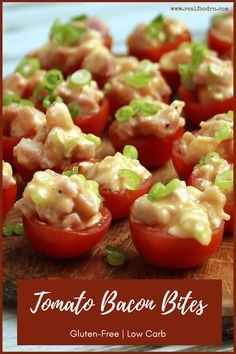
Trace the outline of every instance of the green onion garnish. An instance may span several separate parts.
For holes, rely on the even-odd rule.
[[[112,266],[119,266],[124,264],[125,263],[125,259],[126,253],[121,249],[110,245],[106,245],[105,249],[107,253],[106,260],[107,263]]]
[[[121,169],[119,172],[119,177],[120,177],[124,178],[125,182],[124,183],[125,188],[129,189],[130,190],[136,190],[139,188],[140,180],[138,174],[131,170],[127,169]]]
[[[133,159],[138,159],[138,151],[134,146],[130,145],[125,145],[124,149],[123,150],[123,154],[126,158]]]
[[[90,72],[84,69],[82,69],[75,72],[70,76],[69,75],[68,80],[72,85],[79,86],[83,86],[87,85],[91,82],[92,78],[92,76]]]
[[[104,86],[103,90],[106,94],[107,93],[110,91],[111,87],[111,83],[106,83]]]
[[[62,175],[68,176],[69,177],[73,175],[78,174],[78,166],[73,166],[72,170],[67,170],[62,172]]]
[[[76,16],[71,19],[71,21],[83,21],[87,19],[89,17],[85,14],[81,14],[81,15]]]
[[[154,115],[158,112],[159,108],[156,104],[148,103],[150,102],[145,102],[145,100],[136,98],[130,102],[129,106],[133,108],[134,114],[135,115],[139,113],[143,113],[147,115]]]
[[[119,109],[118,110],[115,114],[115,119],[119,122],[125,122],[129,120],[134,114],[134,112],[131,106],[125,106]]]
[[[63,75],[61,71],[57,69],[52,69],[48,71],[47,72],[44,77],[44,81],[45,87],[52,90],[63,81]]]
[[[180,183],[180,180],[176,178],[172,180],[171,180],[166,186],[159,182],[153,185],[149,192],[148,197],[148,199],[152,201],[156,201],[163,197],[164,197],[173,192]]]
[[[221,189],[232,189],[233,187],[233,171],[232,169],[223,172],[217,175],[215,179],[215,185],[219,187]]]
[[[89,133],[90,134],[86,134],[86,139],[92,142],[96,145],[96,147],[100,146],[101,143],[101,139],[97,136],[93,134]]]
[[[221,69],[218,65],[212,63],[208,65],[208,69],[211,74],[218,77],[223,75],[223,73]]]
[[[149,60],[145,59],[139,62],[137,67],[137,71],[146,72],[150,73],[151,71],[152,73],[154,66],[155,68],[155,64]]]
[[[215,163],[219,164],[223,162],[224,161],[220,156],[218,153],[214,152],[211,152],[209,153],[201,159],[197,165],[195,166],[198,168],[207,164]]]
[[[11,236],[13,234],[19,235],[23,235],[24,233],[24,228],[22,223],[13,223],[15,224],[6,225],[8,226],[3,226],[3,236]]]
[[[234,111],[231,110],[227,112],[227,116],[232,119],[234,118]]]
[[[151,37],[156,39],[160,42],[162,42],[162,43],[167,41],[167,36],[163,29],[163,26],[165,19],[163,15],[159,15],[147,26],[146,30],[146,34]]]
[[[51,34],[52,42],[56,45],[72,45],[79,41],[82,35],[86,33],[88,29],[81,27],[76,27],[69,23],[62,24],[60,20],[57,19],[53,24],[51,28]]]
[[[22,76],[27,77],[31,76],[33,73],[40,69],[40,63],[38,59],[34,58],[23,58],[19,64],[16,69],[16,71],[22,74]]]
[[[79,111],[79,106],[77,105],[68,105],[68,108],[72,118],[73,119],[77,118]]]
[[[150,72],[140,71],[138,71],[128,75],[127,74],[124,80],[127,84],[137,89],[145,87],[147,87],[151,78],[153,77],[153,74]]]
[[[34,99],[38,101],[42,101],[45,97],[46,96],[51,93],[51,90],[47,88],[44,82],[42,82],[42,83],[36,86],[34,90],[33,95]]]
[[[43,100],[42,104],[45,109],[48,109],[54,101],[55,102],[63,102],[62,98],[60,96],[48,95],[43,99]]]
[[[215,133],[215,138],[220,141],[223,141],[229,139],[233,136],[233,131],[229,124],[226,122],[224,121],[223,120]]]
[[[8,106],[12,103],[14,102],[15,103],[19,103],[21,99],[18,95],[14,94],[9,94],[11,95],[4,96],[3,99],[3,106]]]
[[[20,105],[27,106],[35,107],[35,104],[31,101],[27,99],[21,99],[19,103]]]

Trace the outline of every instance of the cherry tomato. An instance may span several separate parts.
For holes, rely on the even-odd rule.
[[[173,145],[172,152],[172,161],[175,169],[180,179],[187,181],[189,177],[192,172],[194,165],[189,165],[185,162],[182,154],[181,154],[179,146],[180,146],[181,141],[181,137],[175,141]]]
[[[193,91],[189,91],[185,90],[182,86],[179,86],[178,93],[179,99],[184,101],[185,105],[184,110],[187,117],[190,121],[198,126],[201,121],[205,121],[211,118],[215,115],[220,113],[224,113],[234,109],[234,97],[222,100],[216,100],[207,104],[203,104],[198,102],[196,96]]]
[[[104,198],[104,204],[110,211],[112,215],[112,218],[118,220],[127,217],[129,214],[131,205],[133,204],[136,199],[145,194],[148,193],[153,183],[152,177],[151,177],[141,184],[137,190],[132,190],[126,189],[122,191],[115,191],[109,188],[107,188],[101,185],[99,187],[99,191],[100,195]],[[65,171],[66,170],[72,170],[73,166],[78,166],[78,172],[83,174],[83,169],[79,162],[66,167]],[[88,162],[98,162],[99,160],[92,159]]]
[[[140,60],[144,59],[148,59],[153,62],[158,62],[160,59],[162,55],[179,47],[180,44],[184,42],[191,42],[191,35],[189,31],[186,31],[186,32],[178,36],[174,42],[165,43],[158,47],[148,49],[144,49],[130,48],[129,46],[129,55],[132,55],[136,57]]]
[[[97,243],[107,234],[111,220],[111,215],[109,210],[105,207],[100,210],[102,217],[98,223],[92,226],[79,231],[73,231],[63,230],[44,223],[37,219],[30,219],[24,216],[23,217],[24,230],[29,243],[34,248],[45,255],[56,258],[68,258],[77,257],[87,253],[92,250]]]
[[[13,206],[15,202],[16,198],[17,190],[17,185],[16,183],[12,185],[9,188],[5,189],[2,190],[2,203],[3,217],[8,213]]]
[[[219,37],[216,36],[212,30],[213,29],[209,29],[207,33],[207,37],[208,47],[212,50],[216,51],[220,56],[224,54],[231,49],[232,45],[232,43],[225,41]]]
[[[178,72],[179,71],[172,70],[168,70],[160,68],[161,73],[164,78],[167,82],[170,87],[171,87],[173,91],[177,91],[177,90],[180,85],[180,76]]]
[[[3,135],[2,139],[3,159],[4,161],[8,162],[12,165],[14,165],[13,150],[15,146],[19,143],[22,138],[20,137],[12,137],[4,135]]]
[[[178,138],[183,135],[184,130],[183,126],[179,128],[174,135],[165,138],[161,138],[153,136],[139,136],[135,137],[125,140],[121,140],[117,133],[118,122],[114,121],[110,126],[108,134],[113,146],[116,150],[121,152],[126,144],[135,146],[139,153],[139,157],[140,163],[146,167],[156,167],[160,166],[164,164],[171,158],[172,148],[174,141]]]
[[[230,215],[230,219],[227,221],[225,221],[225,224],[224,231],[229,232],[233,232],[234,214],[234,205],[233,201],[226,200],[226,203],[224,209],[225,212]],[[190,176],[188,181],[188,185],[191,185],[195,187],[196,188],[201,189],[200,187],[199,178],[197,174],[197,171],[194,170]]]
[[[130,228],[132,239],[137,250],[146,261],[157,267],[173,269],[185,269],[197,266],[205,262],[218,250],[223,236],[224,226],[224,222],[221,223],[220,227],[212,232],[212,238],[210,243],[206,246],[201,245],[195,238],[182,238],[171,235],[161,227],[158,226],[154,227],[148,226],[130,221]]]
[[[109,117],[109,103],[108,99],[105,99],[100,106],[100,108],[98,112],[92,115],[85,117],[76,118],[73,120],[75,125],[79,126],[84,133],[91,133],[95,135],[100,136],[103,132],[104,131],[108,121]]]

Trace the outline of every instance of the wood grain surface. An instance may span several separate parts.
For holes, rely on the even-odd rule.
[[[178,271],[162,270],[148,264],[139,256],[133,245],[130,234],[127,220],[123,220],[118,222],[113,222],[108,234],[102,242],[100,242],[90,254],[70,260],[56,260],[40,254],[29,246],[24,236],[3,237],[3,293],[5,301],[16,301],[16,280],[21,279],[43,278],[56,279],[60,278],[89,279],[99,278],[106,279],[112,279],[116,278],[125,279],[165,279],[169,278],[186,279],[222,279],[223,295],[223,316],[231,316],[233,313],[233,240],[231,235],[226,235],[219,250],[208,262],[201,266],[190,270]],[[105,260],[106,253],[104,248],[108,244],[118,246],[127,252],[127,259],[124,266],[114,267],[108,265]],[[177,175],[170,160],[165,166],[156,170],[152,171],[155,181],[160,181],[166,183]],[[101,158],[109,154],[113,154],[114,150],[105,136],[97,157]],[[13,209],[5,219],[5,224],[21,221],[21,216],[19,212]],[[20,187],[22,192],[24,185],[18,180]]]

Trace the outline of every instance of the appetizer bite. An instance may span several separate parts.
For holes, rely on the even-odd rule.
[[[130,104],[121,108],[116,112],[115,117],[116,121],[113,121],[109,129],[109,137],[114,147],[117,151],[122,151],[126,144],[132,145],[136,147],[139,153],[139,159],[142,164],[147,167],[157,167],[164,164],[171,158],[172,148],[174,141],[182,135],[184,131],[185,120],[181,117],[181,113],[184,106],[184,102],[176,100],[169,105],[158,101],[154,101],[147,99],[135,98],[130,103]]]
[[[233,111],[230,111],[226,113],[216,115],[211,119],[205,122],[201,122],[199,130],[192,132],[185,132],[182,137],[176,140],[173,145],[172,154],[172,160],[177,173],[181,179],[188,180],[194,166],[205,156],[210,152],[217,152],[221,157],[229,162],[234,162],[233,141]]]
[[[226,112],[229,110],[233,109],[233,68],[232,61],[228,60],[224,61],[216,57],[214,53],[208,52],[207,47],[193,46],[192,53],[192,59],[191,63],[179,65],[179,71],[181,79],[181,85],[178,90],[179,98],[186,102],[185,111],[186,115],[196,126],[202,121],[209,119],[216,114]]]
[[[169,18],[164,16],[160,14],[153,20],[149,24],[145,23],[142,23],[137,26],[128,38],[127,43],[129,51],[129,54],[135,56],[139,59],[148,59],[154,62],[158,62],[163,54],[175,49],[182,43],[191,41],[191,35],[186,25],[181,21],[173,18]]]
[[[231,49],[233,44],[233,13],[228,13],[218,14],[212,17],[211,26],[207,34],[207,39],[209,48],[217,52],[220,56],[223,55]]]
[[[79,256],[88,252],[107,234],[111,220],[111,215],[108,209],[103,207],[101,197],[98,191],[98,186],[96,182],[87,180],[83,175],[78,175],[67,176],[58,174],[50,170],[35,172],[32,181],[28,183],[24,191],[22,199],[16,203],[16,207],[23,213],[23,222],[25,233],[30,244],[37,250],[46,255],[57,258],[69,258]]]
[[[92,51],[98,48],[110,47],[112,42],[111,37],[108,32],[107,26],[100,19],[92,17],[87,17],[85,14],[72,19],[67,23],[62,23],[58,18],[52,25],[50,33],[49,42],[41,48],[29,54],[29,57],[33,57],[38,58],[43,69],[49,69],[56,68],[61,70],[66,76],[71,74],[77,70],[80,69],[83,61]]]
[[[3,217],[6,215],[13,206],[16,200],[17,188],[16,182],[13,176],[13,173],[11,165],[8,162],[2,161],[2,203]]]
[[[182,269],[194,267],[201,264],[209,259],[218,249],[222,239],[224,228],[224,220],[228,220],[229,216],[224,211],[225,197],[216,186],[212,186],[203,192],[191,186],[186,186],[185,182],[174,179],[165,186],[160,183],[155,184],[151,189],[149,193],[137,199],[131,208],[130,223],[130,230],[135,247],[142,257],[148,262],[156,266],[163,268]]]
[[[40,69],[40,63],[38,59],[34,58],[23,58],[20,62],[15,71],[10,75],[3,80],[3,96],[6,96],[14,94],[22,98],[26,98],[27,99],[31,97],[34,90],[36,86],[40,84],[43,81],[46,71]]]
[[[142,195],[148,192],[152,184],[152,174],[140,164],[138,160],[138,151],[132,146],[126,145],[122,154],[118,152],[113,156],[108,156],[100,161],[94,161],[82,162],[68,167],[64,173],[73,174],[73,167],[75,173],[79,171],[89,179],[97,182],[99,186],[99,191],[104,200],[104,205],[110,210],[113,219],[120,219],[128,216],[131,206],[135,200]]]
[[[230,215],[230,219],[225,223],[225,231],[229,232],[233,231],[233,171],[233,164],[224,159],[220,158],[219,154],[215,152],[211,152],[200,160],[200,161],[194,168],[189,180],[189,184],[197,188],[202,191],[207,189],[212,186],[216,185],[225,196],[226,198],[226,203],[224,209],[226,213]]]
[[[92,134],[84,134],[79,127],[74,124],[68,109],[66,105],[63,103],[54,102],[47,111],[46,116],[46,121],[44,125],[38,129],[36,136],[33,138],[23,138],[13,150],[15,164],[19,173],[25,181],[30,181],[34,173],[39,170],[52,169],[58,172],[62,172],[65,167],[74,162],[86,159],[94,158],[96,149],[100,144],[100,138]]]
[[[106,93],[109,100],[110,106],[111,114],[115,114],[116,111],[121,107],[130,103],[131,100],[135,98],[150,98],[168,103],[170,98],[171,90],[165,80],[162,76],[158,68],[158,65],[153,63],[148,60],[144,60],[137,63],[132,70],[124,72],[118,74],[113,76],[109,81],[106,88]]]
[[[45,125],[45,115],[36,109],[31,101],[21,98],[15,94],[11,94],[4,97],[3,100],[2,118],[3,126],[3,137],[2,141],[3,155],[4,160],[14,164],[13,154],[13,150],[15,146],[19,143],[22,138],[30,137],[30,138],[34,137],[39,129]]]

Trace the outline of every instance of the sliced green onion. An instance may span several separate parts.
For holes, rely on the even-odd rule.
[[[71,21],[83,21],[87,19],[89,17],[85,14],[81,14],[81,15],[76,16],[71,19]]]
[[[141,112],[145,102],[143,99],[135,98],[129,103],[129,106],[133,109],[134,115],[135,115]]]
[[[151,71],[152,73],[153,69],[156,65],[152,62],[149,60],[145,59],[141,61],[138,64],[137,71],[146,72],[150,73]]]
[[[124,149],[123,150],[123,154],[126,158],[133,159],[138,159],[138,151],[134,146],[130,145],[125,145]]]
[[[215,179],[215,185],[219,187],[221,189],[232,189],[233,187],[233,171],[232,169],[223,172],[217,175]]]
[[[130,190],[136,190],[139,188],[140,180],[138,174],[131,170],[127,169],[121,169],[119,172],[119,177],[126,179],[125,180],[124,187]]]
[[[152,201],[156,201],[163,197],[164,197],[173,192],[180,183],[180,180],[176,178],[172,180],[171,180],[166,186],[159,182],[153,185],[149,192],[148,197],[148,199]]]
[[[111,87],[111,83],[107,83],[105,84],[103,89],[105,93],[108,93],[110,91]]]
[[[165,19],[163,15],[159,15],[147,26],[146,30],[146,34],[151,37],[156,39],[161,42],[166,42],[168,38],[166,33],[164,32],[163,27],[163,26]]]
[[[129,105],[133,110],[135,115],[139,113],[143,113],[147,115],[154,115],[158,112],[159,108],[157,105],[152,103],[146,102],[142,99],[138,99],[138,98],[132,100]]]
[[[53,24],[51,30],[51,34],[52,42],[56,45],[72,45],[79,41],[82,35],[86,33],[88,29],[81,27],[76,27],[69,23],[62,24],[60,20],[57,19]]]
[[[72,119],[74,119],[78,117],[79,110],[79,106],[77,105],[68,105],[68,108],[71,115]]]
[[[33,190],[31,194],[31,198],[33,202],[37,205],[44,205],[47,200],[48,196],[48,193],[46,188],[39,188],[34,190]]]
[[[220,66],[219,66],[215,64],[212,63],[208,65],[208,69],[211,74],[215,76],[219,77],[223,75],[223,71],[221,70]]]
[[[118,110],[115,114],[115,119],[119,122],[125,122],[129,120],[134,114],[134,112],[131,106],[125,106],[118,109]]]
[[[142,108],[142,112],[146,114],[146,115],[150,115],[151,116],[157,114],[157,112],[158,112],[160,108],[155,104],[149,103],[150,102],[145,102]]]
[[[227,116],[232,119],[234,118],[234,111],[231,110],[227,112]]]
[[[8,106],[12,103],[14,102],[15,103],[19,103],[21,99],[18,95],[14,94],[9,94],[11,95],[4,96],[3,99],[3,106]]]
[[[6,236],[11,236],[13,234],[19,235],[23,235],[24,233],[24,228],[22,223],[13,223],[15,224],[8,225],[3,227],[3,235]]]
[[[51,93],[51,90],[50,90],[46,87],[44,82],[40,84],[35,87],[33,94],[34,99],[38,101],[42,101],[45,97],[46,96]]]
[[[223,121],[222,120],[221,124],[215,133],[215,138],[220,141],[223,141],[228,139],[232,137],[233,135],[233,131],[229,124],[227,122]]]
[[[109,245],[108,244],[105,248],[106,252],[107,252],[106,261],[109,265],[114,266],[119,266],[124,264],[125,263],[125,259],[126,253],[122,249]]]
[[[17,65],[16,71],[20,73],[25,77],[29,77],[30,76],[35,72],[40,69],[40,63],[38,59],[34,58],[26,58],[22,59],[18,66]]]
[[[35,107],[35,104],[31,101],[27,99],[21,99],[19,103],[20,105],[27,106]]]
[[[78,173],[78,166],[74,166],[73,165],[72,170],[67,170],[62,172],[62,175],[68,176],[69,177],[73,175],[77,175]]]
[[[143,71],[144,72],[139,71],[130,75],[126,75],[125,79],[124,80],[127,84],[133,87],[138,89],[140,88],[147,87],[149,83],[150,79],[152,79],[153,75],[151,72],[147,72]]]
[[[100,146],[101,143],[101,139],[97,136],[93,134],[89,133],[90,134],[86,134],[86,139],[92,142],[96,145],[96,147]]]
[[[62,98],[60,96],[48,95],[43,99],[43,100],[42,104],[45,109],[48,109],[54,101],[55,102],[63,102]]]
[[[72,74],[68,79],[71,84],[77,86],[83,86],[87,85],[91,82],[92,78],[92,76],[90,72],[84,69],[81,69]]]
[[[63,75],[61,71],[57,69],[52,69],[48,71],[47,72],[44,77],[44,83],[46,88],[51,89],[51,90],[56,88],[56,86],[60,84],[63,80]]]
[[[214,152],[211,152],[209,153],[201,159],[197,165],[195,166],[198,168],[199,168],[204,165],[212,163],[216,163],[219,164],[224,161],[220,156],[218,153]]]

